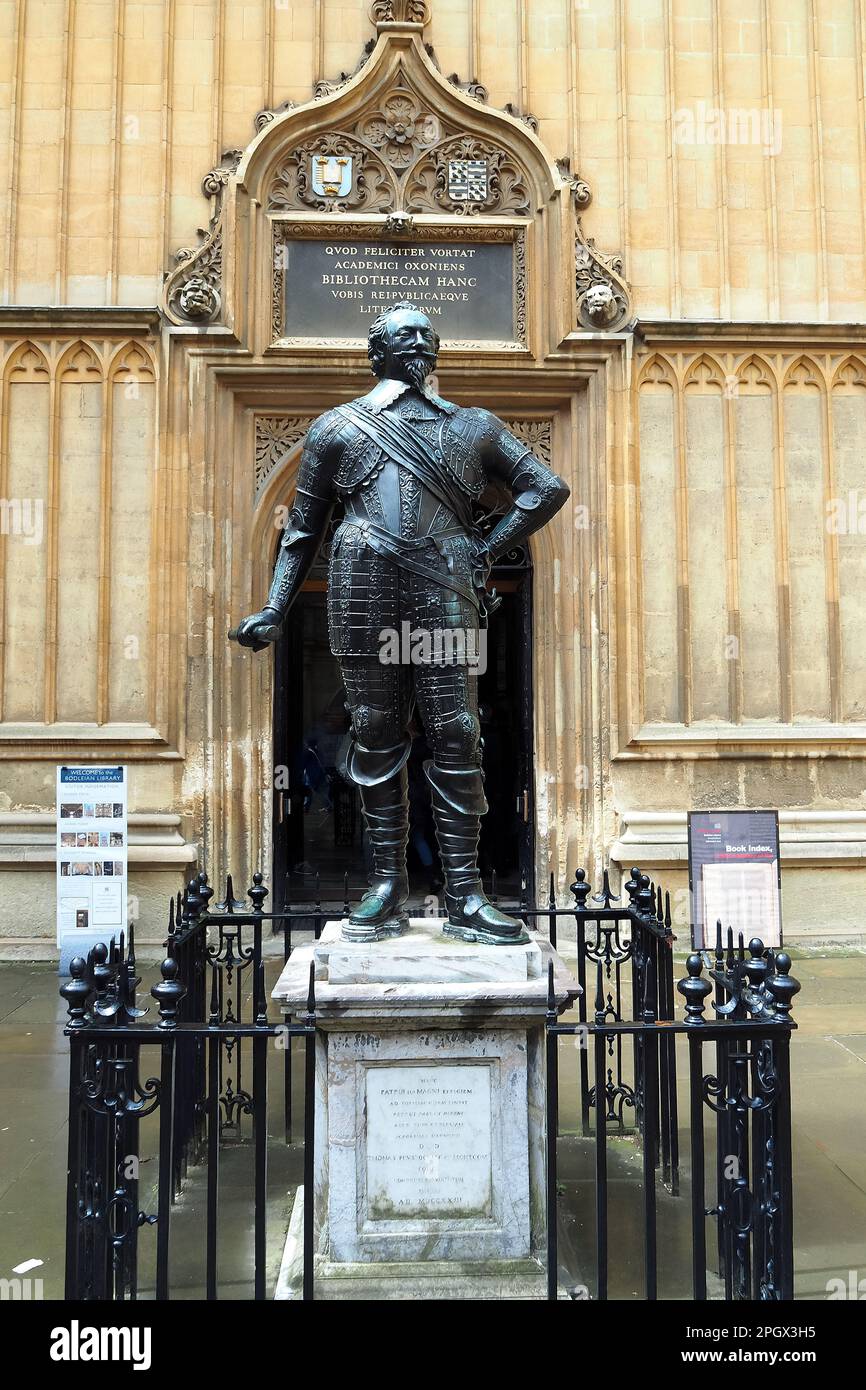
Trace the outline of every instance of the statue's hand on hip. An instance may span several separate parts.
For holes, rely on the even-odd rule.
[[[278,641],[282,633],[282,622],[280,614],[274,609],[266,608],[243,618],[236,628],[230,630],[228,636],[240,645],[257,652]]]

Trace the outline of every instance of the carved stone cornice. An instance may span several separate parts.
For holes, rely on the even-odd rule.
[[[150,335],[160,323],[159,310],[154,306],[86,305],[20,305],[0,305],[0,334],[55,332],[70,336],[108,332],[126,335]]]

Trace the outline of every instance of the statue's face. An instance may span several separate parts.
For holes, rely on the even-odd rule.
[[[435,368],[437,356],[436,334],[428,317],[417,311],[397,310],[388,319],[384,376],[398,379],[420,387]]]

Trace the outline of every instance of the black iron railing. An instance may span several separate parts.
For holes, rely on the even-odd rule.
[[[641,1145],[645,1297],[658,1296],[658,1189],[677,1196],[679,1180],[676,1043],[688,1051],[688,1125],[691,1172],[692,1285],[695,1299],[707,1298],[706,1220],[713,1220],[721,1296],[729,1300],[790,1298],[793,1282],[789,1052],[791,1002],[798,989],[787,955],[718,938],[714,958],[690,955],[686,975],[675,987],[669,899],[635,867],[618,900],[605,877],[596,896],[580,870],[571,886],[572,903],[558,906],[552,883],[547,904],[505,903],[530,924],[544,924],[565,953],[573,945],[581,991],[573,1021],[557,1017],[551,980],[546,1031],[548,1091],[548,1292],[558,1296],[557,1139],[591,1144],[595,1184],[595,1297],[607,1298],[611,1193],[608,1172],[611,1143],[630,1136]],[[75,960],[61,992],[67,1002],[70,1057],[66,1296],[71,1299],[119,1300],[139,1297],[139,1236],[153,1227],[155,1277],[144,1293],[170,1297],[172,1209],[194,1170],[205,1183],[204,1296],[219,1298],[220,1170],[232,1145],[252,1149],[253,1294],[267,1297],[268,1050],[277,1039],[284,1056],[284,1138],[292,1143],[292,1045],[303,1039],[303,1297],[313,1298],[313,1182],[316,1003],[312,971],[305,1018],[294,1026],[269,1021],[265,993],[265,924],[283,935],[285,960],[300,935],[318,937],[326,920],[347,914],[349,906],[306,902],[274,914],[264,911],[268,891],[257,873],[245,899],[235,899],[231,876],[220,903],[202,873],[171,903],[165,958],[152,994],[158,1018],[139,1006],[133,933]],[[560,1095],[560,1039],[579,1040],[579,1097],[572,1117]],[[141,1125],[152,1114],[157,1128],[158,1178],[143,1191],[140,1176]],[[685,1003],[685,1018],[675,1018],[677,990]],[[714,991],[713,1018],[705,1017],[707,996]],[[712,1207],[706,1207],[707,1184],[715,1188]],[[707,1145],[705,1123],[715,1127]]]
[[[676,1138],[674,1058],[677,1038],[685,1040],[689,1057],[692,1289],[695,1300],[707,1299],[706,1221],[713,1218],[725,1301],[792,1299],[793,1267],[790,1068],[791,1002],[801,985],[790,976],[791,962],[786,953],[768,951],[756,937],[746,949],[741,935],[736,950],[730,932],[725,952],[719,925],[715,960],[693,953],[676,988],[685,1001],[685,1018],[674,1019],[672,989],[660,983],[660,971],[668,971],[667,944],[658,929],[644,942],[642,963],[637,963],[633,937],[630,957],[641,989],[630,1018],[617,1017],[606,984],[614,963],[604,943],[586,954],[595,961],[595,1010],[591,1019],[563,1023],[557,1015],[551,970],[547,1027],[548,1118],[548,1297],[558,1298],[557,1132],[562,1121],[559,1080],[559,1039],[579,1037],[584,1078],[592,1058],[595,1080],[590,1096],[611,1087],[612,1057],[621,1063],[623,1045],[629,1040],[633,1046],[634,1084],[642,1152],[644,1298],[658,1297],[657,1158],[668,1128],[671,1145]],[[611,1186],[607,1174],[612,1121],[618,1131],[618,1116],[596,1102],[594,1140],[595,1218],[595,1298],[608,1297]],[[707,1207],[705,1121],[714,1122],[715,1205]],[[705,1018],[706,999],[715,989],[714,1018]],[[656,921],[667,929],[669,914],[660,915],[656,898]],[[610,927],[617,956],[622,956],[615,926]],[[676,1150],[670,1150],[670,1173],[676,1173]],[[712,1056],[713,1071],[705,1071],[707,1048]]]
[[[581,993],[577,1005],[580,1030],[587,1029],[590,1011],[611,1026],[605,1036],[604,1065],[597,1065],[591,1079],[589,1049],[579,1049],[580,1129],[585,1137],[593,1133],[593,1111],[603,1113],[605,1127],[620,1133],[645,1132],[646,1070],[642,1063],[640,1037],[618,1029],[615,1025],[640,1019],[648,1002],[657,1021],[675,1018],[673,948],[676,940],[671,927],[670,898],[635,866],[623,886],[624,901],[611,892],[608,872],[604,871],[601,891],[594,895],[584,870],[579,869],[570,888],[573,902],[560,907],[551,874],[547,905],[534,909],[521,900],[516,909],[528,922],[546,923],[551,944],[574,950]],[[663,1182],[675,1196],[679,1185],[678,1127],[675,1047],[672,1035],[664,1040],[653,1080],[659,1122],[648,1146],[655,1167],[661,1163]]]
[[[166,957],[151,992],[159,1015],[151,1021],[137,1004],[138,979],[132,938],[94,947],[88,957],[72,961],[70,979],[60,988],[70,1010],[66,1031],[70,1046],[69,1125],[67,1196],[66,1299],[121,1300],[139,1297],[139,1231],[155,1226],[155,1298],[171,1297],[171,1213],[193,1165],[200,1165],[206,1181],[205,1297],[219,1298],[220,1162],[226,1143],[239,1137],[247,1116],[253,1153],[253,1296],[267,1297],[266,1247],[268,1148],[267,1059],[274,1039],[285,1050],[296,1037],[305,1039],[303,1298],[312,1298],[313,1199],[315,991],[312,969],[305,1020],[295,1025],[269,1022],[261,947],[260,878],[253,885],[255,907],[208,943],[207,881],[201,876],[172,907]],[[158,1173],[155,1211],[142,1210],[140,1124],[155,1112],[158,1126]],[[244,942],[244,924],[252,927],[253,940]]]

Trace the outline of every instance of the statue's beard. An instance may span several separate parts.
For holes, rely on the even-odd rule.
[[[419,390],[423,389],[424,384],[435,367],[435,359],[425,355],[412,354],[395,360],[393,364],[400,379],[404,380]]]

